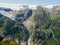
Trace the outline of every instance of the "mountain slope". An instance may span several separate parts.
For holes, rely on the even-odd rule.
[[[13,4],[6,4],[8,5],[4,4],[0,4],[0,7],[1,5],[3,9],[0,10],[0,36],[4,36],[5,40],[6,38],[9,39],[16,41],[18,44],[25,45],[59,45],[60,43],[60,6],[46,5],[19,5],[21,4],[17,5],[15,3],[13,7]],[[5,7],[7,10],[11,9],[12,11],[9,12],[9,11],[5,11]]]

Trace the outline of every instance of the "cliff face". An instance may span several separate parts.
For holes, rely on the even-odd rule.
[[[6,9],[4,9],[0,10],[0,36],[5,38],[4,39],[4,40],[8,39],[16,41],[18,44],[23,45],[59,45],[60,44],[59,40],[60,42],[60,17],[59,19],[60,15],[60,9],[59,11],[60,7],[58,6],[54,6],[54,7],[49,9],[43,6],[37,6],[36,9],[35,7],[33,11],[33,8],[28,8],[28,6],[22,6],[26,8],[19,10],[9,10],[7,9],[9,11],[5,11]]]

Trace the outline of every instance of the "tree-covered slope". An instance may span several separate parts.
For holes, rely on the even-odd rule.
[[[58,6],[56,6],[51,9],[44,8],[41,6],[36,6],[38,7],[34,10],[28,9],[27,7],[27,10],[19,10],[17,14],[16,13],[16,17],[14,21],[9,18],[4,16],[1,14],[0,15],[0,37],[5,37],[3,38],[8,40],[9,39],[17,42],[18,40],[18,44],[24,45],[22,44],[27,45],[60,45],[60,7]],[[0,42],[2,43],[6,42],[4,41]],[[10,42],[9,40],[8,42]]]
[[[6,39],[4,40],[9,39],[10,39],[15,41],[18,39],[19,39],[18,42],[23,41],[25,41],[25,32],[24,31],[18,22],[14,21],[9,18],[6,17],[1,14],[0,15],[0,37],[4,37],[3,40]],[[15,40],[15,39],[16,39],[16,40]]]
[[[60,17],[59,19],[60,15],[60,11],[59,13],[60,10],[56,10],[59,8],[56,9],[54,6],[53,9],[49,10],[50,9],[41,8],[43,7],[39,6],[37,8],[32,15],[34,16],[30,16],[32,17],[26,21],[25,24],[28,28],[30,32],[31,38],[30,36],[30,40],[29,40],[31,44],[29,45],[34,45],[32,44],[36,45],[60,45]],[[29,25],[26,24],[31,24]],[[34,24],[33,25],[33,23],[34,23]],[[32,42],[33,42],[34,43],[32,43]]]

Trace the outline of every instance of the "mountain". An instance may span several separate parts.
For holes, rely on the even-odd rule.
[[[0,10],[8,11],[6,12],[12,11],[12,10],[8,8],[0,7]]]
[[[5,40],[12,40],[17,42],[15,43],[18,43],[20,45],[60,45],[60,6],[56,5],[30,5],[16,4],[12,4],[0,3],[0,37],[4,39],[3,40],[2,42]],[[2,45],[5,43],[1,44]]]
[[[24,9],[24,6],[28,7],[30,9],[36,9],[37,6],[40,6],[38,5],[34,5],[22,4],[10,4],[4,3],[0,3],[0,7],[3,7],[10,8],[14,10]],[[53,6],[57,6],[56,5],[39,5],[41,6],[47,8],[53,8]]]

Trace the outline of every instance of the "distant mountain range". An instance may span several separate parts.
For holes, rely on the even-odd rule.
[[[31,5],[25,4],[27,5],[23,4],[10,4],[4,3],[0,3],[0,7],[10,8],[14,10],[24,9],[24,6],[26,6],[31,9],[36,9],[37,6],[40,6],[38,5]],[[53,6],[57,6],[56,5],[39,5],[41,6],[45,8],[53,8]]]

